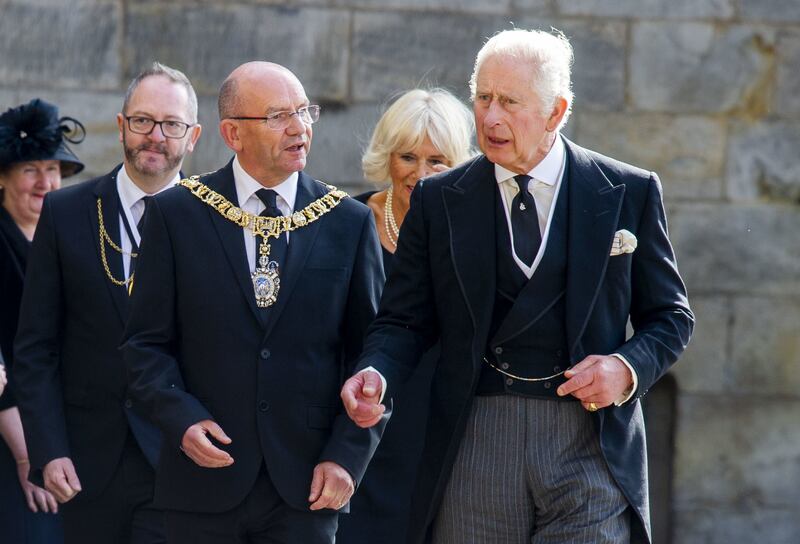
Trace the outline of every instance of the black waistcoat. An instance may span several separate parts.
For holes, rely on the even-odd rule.
[[[485,357],[497,367],[513,375],[529,378],[541,378],[563,372],[569,365],[565,320],[566,307],[565,300],[567,257],[567,177],[566,172],[554,205],[555,209],[543,258],[529,281],[513,259],[507,221],[498,187],[495,209],[497,287],[488,344]],[[528,382],[512,378],[499,372],[484,361],[477,390],[478,395],[512,394],[534,397],[558,398],[555,391],[564,380],[563,376],[543,381]]]

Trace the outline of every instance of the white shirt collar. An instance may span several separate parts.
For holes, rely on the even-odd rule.
[[[246,172],[238,160],[235,156],[232,166],[237,196],[241,208],[258,190],[266,188]],[[293,211],[297,192],[297,187],[299,176],[298,172],[293,172],[288,178],[277,185],[269,188],[275,191],[284,201],[287,205],[289,211]]]
[[[556,185],[560,179],[566,154],[566,150],[562,139],[559,134],[555,140],[553,145],[543,160],[538,163],[528,174],[532,178],[551,186]],[[513,177],[518,174],[495,163],[495,174],[497,182],[501,183]]]
[[[117,176],[117,186],[121,202],[125,209],[130,211],[133,206],[143,198],[150,195],[136,185],[127,173],[124,163],[119,170]],[[180,179],[179,172],[174,178],[161,189],[153,194],[158,194],[176,185]]]

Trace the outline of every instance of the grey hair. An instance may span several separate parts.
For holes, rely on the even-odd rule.
[[[495,56],[508,57],[526,62],[531,66],[534,91],[540,99],[543,114],[548,114],[554,108],[556,99],[560,97],[567,101],[568,106],[559,126],[559,130],[565,125],[571,113],[574,97],[571,80],[571,69],[574,58],[573,49],[567,37],[559,30],[552,28],[552,32],[517,29],[501,31],[488,40],[477,54],[472,75],[469,82],[471,100],[475,100],[478,73],[485,59]]]
[[[392,153],[415,150],[428,137],[435,148],[444,155],[453,166],[470,158],[475,153],[470,144],[474,131],[474,119],[471,111],[459,100],[445,89],[435,88],[430,90],[414,89],[403,93],[384,113],[376,125],[369,143],[362,158],[362,167],[366,180],[378,183],[391,182],[389,167]]]
[[[139,73],[130,83],[125,94],[122,113],[126,113],[130,102],[134,93],[142,81],[148,77],[159,76],[165,77],[175,84],[181,85],[186,89],[188,98],[188,114],[190,123],[197,123],[198,115],[198,102],[196,93],[191,83],[185,74],[179,70],[167,66],[158,62],[153,62],[149,67]]]

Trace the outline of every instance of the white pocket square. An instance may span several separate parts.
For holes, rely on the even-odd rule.
[[[628,253],[632,253],[637,247],[637,239],[635,235],[628,230],[622,229],[615,233],[610,254],[610,256],[615,256]]]

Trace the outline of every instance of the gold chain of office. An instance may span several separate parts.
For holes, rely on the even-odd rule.
[[[190,190],[193,195],[219,212],[222,216],[241,227],[249,229],[254,236],[261,236],[265,239],[278,237],[285,232],[290,232],[303,227],[315,221],[336,207],[348,194],[331,185],[325,184],[330,191],[300,210],[296,211],[287,216],[271,217],[266,217],[249,213],[234,205],[223,196],[199,181],[200,176],[193,176],[182,180],[177,184]]]
[[[114,250],[122,254],[127,254],[133,259],[138,258],[138,253],[134,252],[127,252],[113,242],[106,229],[104,223],[101,198],[97,198],[97,206],[99,230],[101,261],[107,276],[113,284],[121,286],[127,286],[130,294],[130,290],[132,286],[134,274],[133,273],[128,277],[123,280],[119,280],[114,277],[110,269],[107,259],[105,246],[107,242]]]

